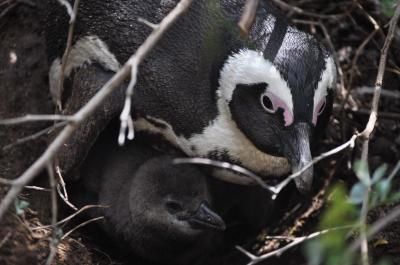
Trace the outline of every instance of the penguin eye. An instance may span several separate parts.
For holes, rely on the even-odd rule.
[[[267,112],[272,114],[276,112],[276,110],[274,110],[274,107],[272,102],[268,95],[264,94],[261,97],[260,102],[261,100],[261,104],[263,107]]]
[[[168,212],[172,214],[176,214],[175,213],[183,211],[183,208],[182,204],[176,201],[168,200],[170,201],[167,201],[165,205],[167,209]]]
[[[326,104],[326,97],[319,105],[319,107],[317,111],[317,115],[319,115],[324,111]]]

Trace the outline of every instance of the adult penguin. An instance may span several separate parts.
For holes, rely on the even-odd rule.
[[[160,135],[189,156],[197,156],[232,162],[243,166],[265,177],[280,177],[300,169],[312,160],[311,147],[315,133],[324,129],[330,113],[336,74],[335,64],[331,55],[314,37],[287,24],[284,18],[271,6],[263,1],[259,5],[254,22],[246,39],[239,37],[236,24],[243,10],[245,0],[195,0],[189,9],[166,33],[141,66],[133,100],[134,125],[136,130]],[[87,0],[80,2],[78,15],[75,27],[74,42],[65,71],[67,91],[85,90],[95,82],[97,90],[105,81],[99,84],[98,79],[105,80],[112,76],[145,39],[152,29],[138,20],[140,17],[157,24],[179,1],[106,0],[102,1]],[[50,86],[56,101],[63,103],[57,90],[61,68],[60,61],[65,45],[68,18],[63,7],[52,3],[49,8],[46,30],[48,52],[50,64]],[[311,187],[314,169],[310,167],[294,180],[300,192],[307,192]],[[230,181],[243,183],[250,181],[235,174],[217,170],[214,175]],[[121,110],[123,99],[112,105],[116,115]],[[73,168],[73,163],[80,163],[78,158],[65,169]],[[65,148],[78,149],[82,147],[69,145]],[[76,80],[77,74],[84,78]],[[83,150],[75,152],[86,154]]]

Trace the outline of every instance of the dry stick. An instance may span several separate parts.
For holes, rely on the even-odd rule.
[[[75,114],[71,118],[70,122],[60,133],[41,156],[19,177],[14,181],[11,188],[3,199],[0,204],[0,220],[2,219],[7,210],[23,188],[26,185],[36,177],[49,161],[53,159],[57,152],[71,136],[79,124],[80,124],[92,114],[100,105],[128,76],[132,67],[136,69],[138,65],[143,59],[145,54],[152,49],[155,44],[154,42],[158,40],[168,28],[168,25],[172,24],[178,16],[182,14],[189,6],[191,2],[190,0],[182,0],[162,21],[159,26],[159,30],[153,31],[143,44],[139,48],[136,52],[120,70],[94,95],[92,99]],[[135,55],[140,52],[141,56],[137,56]]]
[[[137,50],[133,56],[131,56],[125,65],[130,68],[131,75],[131,79],[127,88],[124,106],[120,116],[121,125],[120,126],[120,130],[118,138],[118,143],[123,146],[127,137],[131,141],[134,137],[134,129],[131,114],[132,98],[137,79],[138,66],[151,50],[162,36],[165,31],[175,22],[178,17],[188,9],[193,0],[181,0],[171,12],[157,25],[153,24],[153,31],[140,47]]]
[[[6,235],[0,242],[0,250],[10,238],[12,234],[12,233],[10,230]]]
[[[389,180],[387,181],[391,181],[398,172],[399,172],[400,168],[400,161],[398,161],[396,165],[392,171],[389,175],[387,179]]]
[[[81,227],[82,227],[88,224],[98,220],[104,219],[104,216],[99,217],[95,218],[94,218],[86,221],[80,224],[69,231],[61,237],[61,240],[63,240],[67,237],[72,233]]]
[[[32,230],[37,230],[49,228],[55,227],[55,225],[59,226],[66,223],[84,211],[94,208],[107,208],[110,206],[100,205],[87,205],[83,207],[76,212],[72,214],[60,221],[55,224],[40,226],[32,228]]]
[[[377,119],[380,95],[382,87],[383,80],[387,59],[387,54],[392,40],[394,36],[394,32],[398,21],[400,16],[400,0],[398,0],[396,10],[394,15],[390,21],[390,25],[387,36],[384,43],[383,47],[381,51],[381,55],[379,65],[378,72],[375,84],[375,90],[372,103],[371,109],[371,113],[367,124],[364,130],[360,135],[363,140],[363,144],[362,155],[361,160],[368,166],[368,150],[369,140],[372,132],[375,127]],[[368,211],[368,207],[369,195],[370,189],[365,189],[363,201],[360,219],[360,221],[363,226],[360,233],[361,251],[362,261],[363,265],[369,265],[368,256],[368,238],[366,228],[366,223]]]
[[[62,121],[64,122],[55,123],[55,124],[40,131],[31,135],[18,139],[13,143],[7,145],[2,148],[3,151],[6,151],[16,146],[38,138],[45,134],[49,133],[50,132],[56,128],[64,126],[67,124],[67,121]]]
[[[28,114],[22,117],[13,118],[0,120],[0,125],[10,125],[24,123],[30,122],[45,121],[71,121],[73,120],[73,116],[67,115],[56,115],[48,114],[50,115],[42,114]]]
[[[294,238],[292,242],[285,246],[274,251],[268,253],[261,256],[256,256],[252,254],[243,248],[239,246],[236,246],[236,248],[250,258],[251,261],[246,265],[253,265],[271,257],[275,256],[279,257],[280,256],[286,251],[295,246],[299,244],[309,240],[320,236],[327,233],[339,230],[348,229],[354,228],[354,226],[343,226],[341,227],[337,227],[316,232],[306,236]]]
[[[79,209],[68,200],[68,194],[66,189],[66,185],[64,180],[62,176],[60,168],[57,165],[56,170],[56,172],[59,178],[60,184],[57,185],[57,191],[61,199],[71,208],[76,211]],[[63,192],[61,192],[61,188],[62,186]]]
[[[285,10],[289,11],[302,15],[316,18],[325,19],[330,19],[334,18],[338,19],[345,16],[350,12],[351,12],[351,9],[343,13],[337,14],[326,15],[320,14],[315,13],[306,11],[296,6],[293,6],[286,3],[280,0],[273,0],[273,2],[281,8]]]
[[[371,23],[373,25],[374,29],[361,44],[357,49],[354,57],[351,64],[350,74],[349,81],[349,86],[350,88],[353,82],[355,69],[359,58],[366,45],[368,44],[375,35],[375,34],[381,30],[380,26],[379,25],[375,19],[365,11],[365,9],[361,6],[359,2],[357,2],[357,7],[361,10],[362,10],[365,15]],[[344,100],[342,104],[342,108],[344,108],[344,106],[347,101],[347,100]],[[346,99],[350,96],[346,95]]]
[[[9,12],[15,7],[16,7],[18,3],[15,2],[11,4],[0,13],[0,19],[1,19]]]
[[[57,225],[57,210],[58,212],[57,205],[56,185],[56,181],[55,179],[53,166],[51,162],[47,165],[47,170],[48,172],[51,191],[52,211],[52,221],[51,219],[53,229],[52,232],[52,238],[50,244],[50,253],[47,259],[46,264],[47,265],[51,265],[54,259],[57,252],[57,247],[59,242],[57,234],[58,230]]]
[[[247,36],[249,32],[250,27],[252,26],[254,22],[257,9],[259,2],[259,0],[247,0],[242,15],[238,24],[238,26],[240,30],[242,36]]]
[[[353,93],[360,95],[365,95],[374,94],[375,89],[374,87],[364,86],[360,86],[362,87],[358,87],[352,90]],[[395,99],[400,99],[400,91],[394,91],[385,89],[381,89],[381,96]]]
[[[62,109],[61,102],[61,97],[63,89],[64,76],[64,72],[66,67],[72,44],[72,40],[73,36],[74,28],[75,23],[78,10],[79,2],[79,0],[75,0],[74,5],[72,10],[70,3],[65,0],[58,0],[59,2],[65,6],[70,17],[68,33],[66,46],[62,59],[61,64],[62,62],[60,73],[59,86],[58,90],[59,94],[58,93],[59,98],[57,98],[57,104],[60,111]]]
[[[357,134],[352,136],[350,140],[339,146],[327,152],[323,153],[304,166],[303,168],[296,172],[290,175],[278,184],[274,186],[267,185],[262,179],[262,178],[247,169],[237,165],[226,162],[216,161],[211,159],[205,158],[182,158],[174,159],[173,163],[180,164],[188,163],[193,164],[198,164],[209,165],[222,168],[231,170],[244,175],[248,177],[252,180],[254,184],[258,184],[258,185],[272,193],[271,198],[273,200],[275,200],[282,189],[288,185],[290,181],[298,177],[311,166],[324,159],[342,151],[348,148],[348,147],[353,148],[358,135]],[[243,185],[247,185],[250,183],[248,181],[244,182],[243,180]]]
[[[333,177],[336,172],[337,166],[329,173],[329,177],[325,179],[324,184],[320,191],[314,196],[313,195],[312,201],[310,207],[304,212],[294,221],[294,225],[281,233],[281,235],[290,236],[294,235],[296,231],[298,231],[302,228],[304,224],[303,220],[306,220],[322,208],[324,200],[324,197]],[[265,245],[259,249],[258,254],[263,254],[269,251],[276,249],[278,243],[276,240],[272,240],[272,241]]]

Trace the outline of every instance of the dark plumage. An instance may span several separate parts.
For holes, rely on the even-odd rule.
[[[135,142],[123,148],[118,147],[103,137],[109,144],[104,141],[100,140],[91,151],[81,170],[81,178],[78,184],[79,190],[75,192],[75,199],[79,205],[90,204],[110,205],[109,208],[93,211],[89,215],[94,216],[104,215],[105,219],[101,224],[102,229],[124,249],[147,260],[159,262],[165,264],[193,264],[206,257],[217,244],[217,236],[221,236],[218,231],[226,228],[222,219],[210,209],[211,199],[204,174],[193,165],[173,165],[171,156],[162,155],[155,150]]]
[[[136,130],[160,135],[189,156],[199,156],[234,162],[266,177],[279,177],[298,170],[311,161],[311,146],[315,132],[323,129],[329,115],[335,83],[336,68],[331,55],[314,37],[287,24],[284,18],[266,1],[261,1],[255,20],[247,39],[240,38],[236,24],[242,12],[245,0],[196,0],[185,14],[170,28],[141,65],[133,99],[133,116]],[[138,16],[157,24],[179,1],[105,0],[88,0],[80,2],[75,30],[74,43],[65,75],[71,78],[75,71],[86,73],[82,65],[96,63],[106,72],[115,72],[143,42],[151,31],[149,27],[138,21]],[[54,89],[60,69],[60,60],[65,44],[68,18],[63,7],[51,2],[49,6],[48,22],[46,34],[50,68],[50,86]],[[305,192],[311,188],[313,169],[309,168],[295,181],[299,190]],[[238,181],[238,175],[229,174],[231,181]],[[77,87],[82,90],[86,87],[83,80]],[[212,174],[219,176],[227,173],[219,171]]]

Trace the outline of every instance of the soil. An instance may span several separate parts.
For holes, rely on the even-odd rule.
[[[47,114],[55,112],[50,96],[47,81],[48,68],[42,31],[43,1],[14,0],[0,2],[0,119],[22,116],[26,114]],[[350,138],[355,130],[362,130],[368,118],[368,109],[372,98],[371,94],[359,93],[357,87],[373,87],[375,82],[379,52],[384,40],[381,31],[362,49],[356,67],[352,67],[352,61],[358,48],[372,30],[372,26],[361,9],[353,8],[350,15],[339,21],[333,20],[323,20],[339,58],[346,87],[352,88],[351,99],[345,106],[345,111],[340,110],[344,98],[338,93],[335,110],[325,138],[318,147],[316,153],[326,151]],[[0,265],[17,264],[44,264],[49,254],[49,243],[51,239],[51,229],[47,228],[33,229],[39,226],[50,223],[50,193],[46,191],[34,191],[26,189],[19,197],[18,202],[29,201],[29,206],[19,215],[15,213],[15,209],[11,209],[0,225]],[[34,122],[23,124],[0,127],[0,178],[13,179],[20,175],[45,149],[47,145],[46,135],[20,144],[15,144],[18,140],[51,126],[49,122]],[[400,96],[395,97],[382,95],[380,111],[381,115],[370,145],[370,164],[371,170],[386,162],[391,168],[400,158]],[[60,243],[55,260],[56,264],[125,264],[117,255],[100,244],[87,232],[82,234],[78,230]],[[325,176],[332,175],[332,182],[342,182],[349,187],[357,180],[348,165],[355,157],[359,157],[357,145],[355,150],[342,153],[319,165],[316,175]],[[386,242],[371,246],[372,256],[378,258],[385,255],[393,258],[393,264],[400,264],[400,220],[378,234],[372,242]],[[398,31],[390,51],[384,89],[392,92],[400,92],[400,32]],[[311,200],[304,200],[302,207],[296,211],[284,222],[280,222],[282,217],[292,208],[297,199],[283,201],[282,209],[275,217],[278,222],[273,223],[267,230],[278,234],[291,227],[295,221],[310,205]],[[319,14],[333,14],[342,12],[351,1],[340,3],[314,0],[295,2],[303,8]],[[268,264],[306,264],[300,247],[295,248],[281,257],[268,260]],[[363,6],[365,11],[374,16],[382,26],[389,21],[383,13],[378,1],[366,1]],[[306,219],[297,235],[307,234],[314,231],[321,211],[318,210]],[[245,264],[246,257],[234,250],[225,260],[225,264]],[[371,222],[387,214],[394,205],[388,205],[373,210],[368,217]],[[297,22],[298,26],[315,33],[324,39],[324,32],[317,26]],[[47,178],[44,173],[32,185],[48,187]],[[287,15],[294,19],[318,21],[318,19],[295,15],[289,11]],[[8,187],[0,184],[0,197],[3,197]],[[323,186],[322,179],[316,188],[315,195]],[[60,206],[61,217],[69,212]],[[359,109],[352,109],[352,104],[356,104]],[[2,13],[7,7],[11,7],[6,13]],[[260,242],[257,248],[263,248]],[[69,230],[73,224],[64,229]]]

